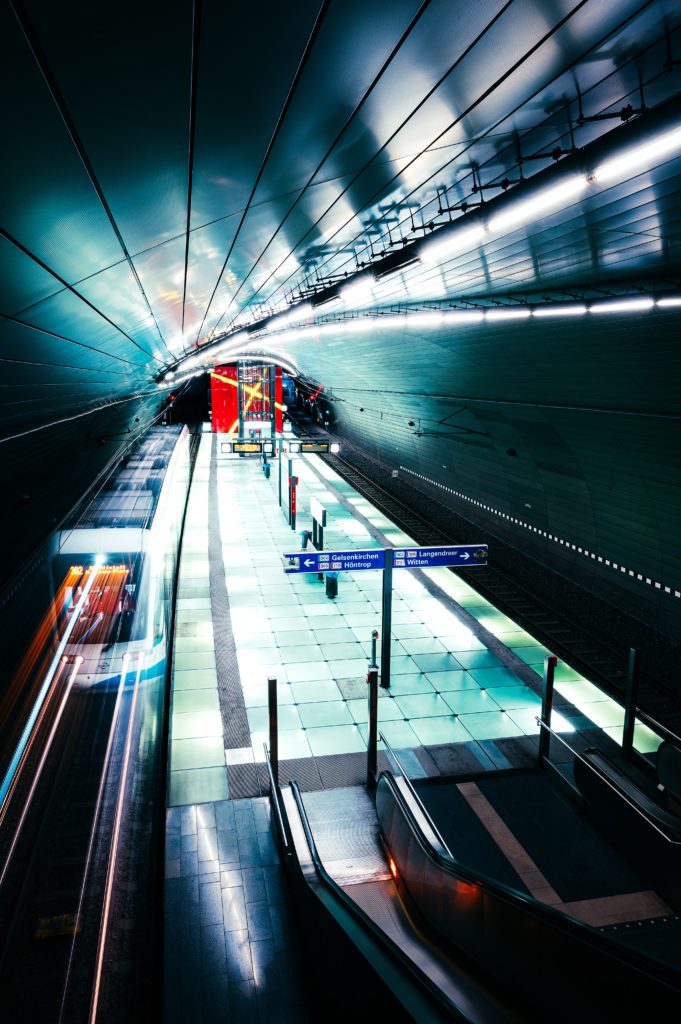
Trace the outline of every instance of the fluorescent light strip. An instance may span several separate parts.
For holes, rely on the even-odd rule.
[[[681,591],[673,589],[669,586],[638,573],[606,558],[536,527],[519,518],[500,511],[490,506],[424,475],[416,472],[400,464],[399,469],[431,485],[449,493],[462,500],[466,501],[514,524],[546,538],[551,541],[593,560],[626,574],[675,598],[681,598]]]
[[[634,312],[651,309],[655,304],[653,298],[645,297],[647,298],[624,299],[601,303],[592,305],[589,310],[590,313],[599,314],[617,312]]]
[[[484,319],[484,314],[482,311],[468,310],[453,310],[444,312],[444,323],[447,324],[453,323],[454,324],[481,323]]]
[[[373,300],[373,290],[371,282],[365,278],[351,283],[347,285],[340,290],[340,297],[346,306],[351,308],[357,305],[363,305]]]
[[[524,319],[529,318],[532,314],[530,308],[503,307],[485,310],[484,316],[486,321],[493,321],[517,319]]]
[[[486,229],[482,224],[471,228],[458,231],[453,231],[444,238],[436,238],[423,245],[419,251],[419,259],[425,263],[437,263],[446,258],[460,252],[482,240],[486,234]]]
[[[550,317],[575,316],[586,314],[588,310],[585,305],[581,305],[553,306],[550,305],[542,307],[537,307],[532,310],[532,315],[539,318]]]
[[[628,175],[639,173],[651,167],[660,159],[671,155],[675,152],[681,150],[681,126],[659,135],[608,160],[597,166],[593,173],[593,180],[599,183],[608,183],[623,179]]]
[[[581,316],[591,312],[598,315],[622,312],[642,312],[656,307],[660,309],[681,307],[681,296],[671,296],[655,300],[650,297],[623,298],[595,303],[589,307],[583,304],[549,304],[532,308],[512,306],[483,310],[462,309],[411,310],[396,314],[374,315],[300,326],[294,329],[286,329],[286,318],[276,320],[274,330],[267,329],[268,338],[289,341],[298,341],[321,334],[337,331],[352,333],[366,332],[381,326],[434,327],[481,323],[484,319],[493,322],[518,319]],[[195,357],[177,368],[183,375],[176,377],[171,370],[157,386],[167,389],[203,372],[218,361],[244,357],[245,348],[237,344],[240,338],[245,339],[246,335],[242,332],[201,358],[202,368],[191,373],[184,372],[197,362]],[[262,344],[262,339],[253,339],[246,344],[254,345]]]
[[[563,203],[570,199],[575,198],[585,190],[588,184],[587,176],[581,175],[567,179],[555,186],[538,192],[532,197],[514,204],[507,210],[492,218],[488,225],[489,232],[493,234],[516,228],[535,220],[543,214],[561,207]]]

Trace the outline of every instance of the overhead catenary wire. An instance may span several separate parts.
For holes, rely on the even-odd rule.
[[[168,354],[172,356],[161,331],[150,303],[119,228],[68,107],[35,29],[21,0],[10,0],[10,4],[41,74],[63,121],[72,143],[81,161],[92,186],[120,246],[127,264],[140,291],[148,311],[154,322],[160,339]],[[162,364],[163,360],[134,342],[140,349],[157,362]],[[86,301],[78,292],[72,289],[78,297]]]

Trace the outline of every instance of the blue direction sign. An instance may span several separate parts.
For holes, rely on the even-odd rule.
[[[488,550],[487,544],[464,545],[394,549],[394,568],[419,568],[443,566],[483,566],[487,564]]]
[[[381,549],[371,549],[367,550],[333,551],[301,551],[284,554],[285,564],[284,569],[285,573],[319,573],[327,571],[350,571],[379,570],[385,568],[385,551]]]

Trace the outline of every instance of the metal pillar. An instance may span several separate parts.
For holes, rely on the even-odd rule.
[[[555,669],[558,661],[557,656],[550,654],[545,657],[542,699],[541,721],[547,728],[540,727],[538,754],[539,764],[542,765],[543,761],[549,757],[551,736],[549,731],[551,724],[553,702]]]
[[[289,476],[289,520],[292,531],[295,531],[296,527],[297,497],[297,485],[298,481],[296,476]]]
[[[625,757],[631,757],[633,750],[633,743],[640,676],[640,650],[631,647],[629,654],[624,723],[622,743],[622,749]]]
[[[368,694],[368,731],[367,754],[367,785],[368,789],[375,789],[377,782],[378,705],[378,667],[374,661],[368,668],[367,674]]]
[[[269,723],[269,739],[270,761],[273,778],[277,785],[279,780],[278,767],[278,718],[277,695],[277,681],[276,677],[268,677],[268,701]]]
[[[381,688],[390,688],[390,666],[392,630],[391,626],[392,604],[392,580],[394,552],[392,548],[386,548],[385,553],[385,566],[383,570],[382,617],[381,658],[380,673],[381,677],[380,682]]]

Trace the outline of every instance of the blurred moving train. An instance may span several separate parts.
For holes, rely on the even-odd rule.
[[[51,560],[53,589],[66,630],[74,617],[64,655],[83,658],[78,676],[78,685],[118,685],[122,674],[134,671],[139,681],[164,675],[174,574],[190,472],[190,434],[185,426],[154,427],[135,443],[102,490],[82,508],[55,535]]]

